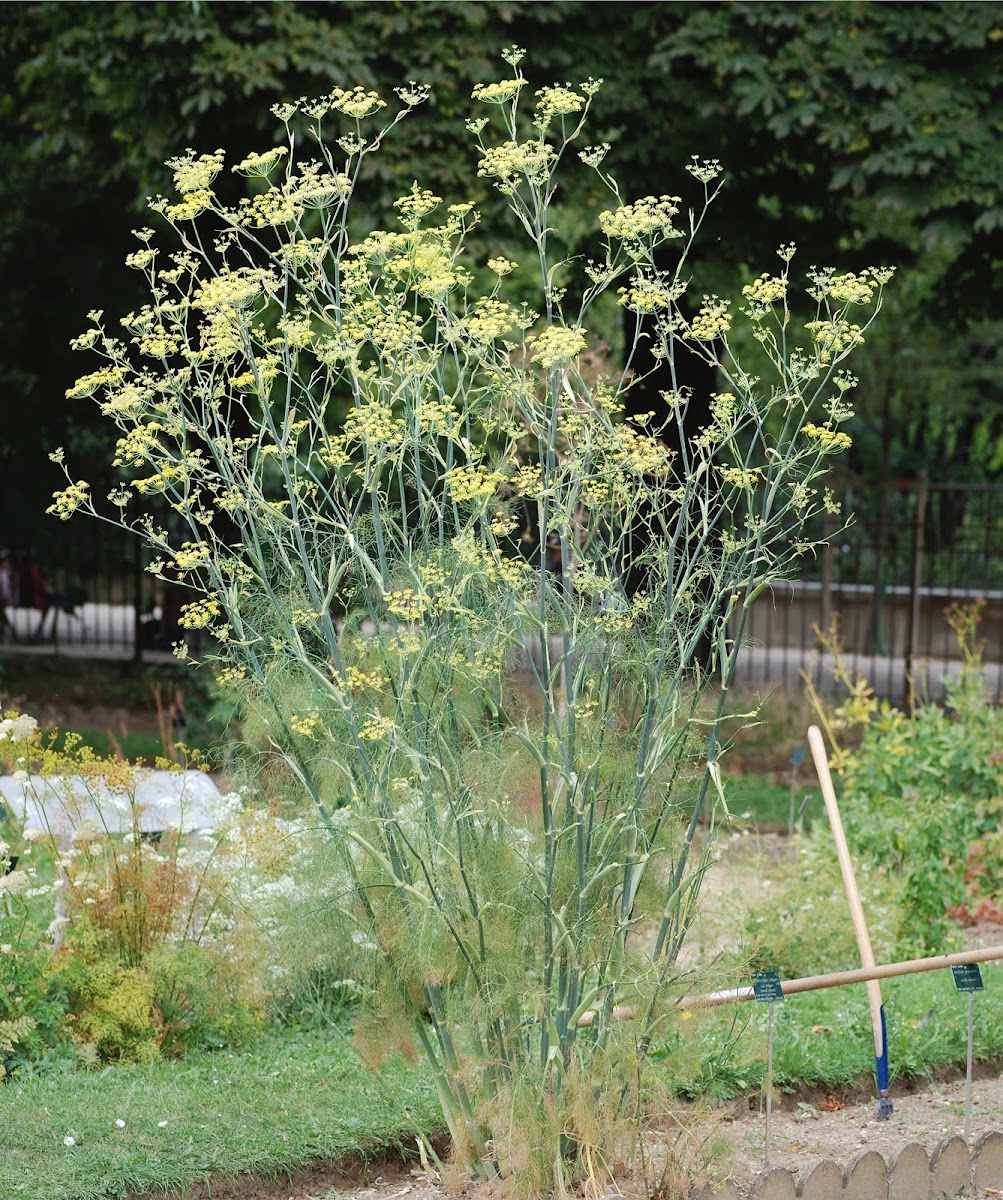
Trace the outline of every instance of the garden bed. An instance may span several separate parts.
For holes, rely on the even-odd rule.
[[[943,1141],[961,1133],[965,1078],[956,1074],[935,1084],[913,1084],[894,1093],[895,1114],[886,1121],[877,1121],[874,1101],[859,1090],[829,1093],[813,1088],[786,1097],[772,1117],[771,1166],[785,1169],[802,1181],[821,1160],[833,1161],[842,1170],[865,1151],[876,1151],[890,1164],[905,1145],[920,1144],[931,1157]],[[247,1175],[234,1180],[213,1179],[211,1186],[199,1186],[184,1193],[185,1200],[325,1200],[443,1200],[456,1195],[417,1166],[386,1157],[373,1160],[316,1166],[292,1176],[273,1180]],[[750,1192],[763,1170],[764,1126],[756,1096],[743,1096],[698,1119],[701,1134],[726,1144],[718,1167],[730,1162],[729,1176],[744,1193]],[[972,1145],[984,1133],[1003,1129],[1003,1082],[995,1066],[973,1084]],[[461,1194],[472,1197],[489,1194],[486,1186],[468,1185]],[[999,1196],[1000,1191],[987,1188],[967,1193],[979,1197]],[[699,1192],[702,1182],[696,1181],[693,1192]],[[129,1200],[147,1200],[149,1193]]]

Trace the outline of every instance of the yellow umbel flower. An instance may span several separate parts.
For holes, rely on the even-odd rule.
[[[221,614],[221,607],[218,600],[213,597],[207,597],[201,600],[182,606],[178,624],[187,629],[200,629],[207,628]]]
[[[221,169],[225,158],[225,150],[219,149],[213,153],[196,157],[193,151],[189,150],[185,156],[168,160],[167,165],[174,170],[174,182],[179,193],[183,195],[186,203],[193,194],[208,193],[209,188]]]
[[[750,284],[743,287],[742,294],[754,303],[760,305],[770,305],[786,297],[787,287],[787,281],[781,277],[772,276],[764,272]]]
[[[618,208],[600,213],[599,222],[602,231],[609,240],[619,240],[628,245],[642,243],[648,244],[652,241],[683,236],[675,227],[672,221],[679,211],[680,197],[664,195],[659,197],[649,196]]]
[[[453,468],[444,475],[444,482],[453,500],[460,504],[493,498],[499,485],[505,481],[505,475],[496,471],[488,471],[476,466]]]
[[[825,427],[809,423],[803,427],[804,434],[824,453],[838,452],[849,448],[852,444],[852,439],[846,433],[829,429]]]
[[[288,147],[275,147],[267,151],[260,153],[252,153],[239,163],[232,167],[231,171],[250,176],[267,176],[288,152]]]
[[[586,101],[582,96],[566,87],[555,85],[538,89],[536,94],[538,98],[535,108],[538,122],[545,124],[555,116],[568,115],[582,111]]]
[[[487,104],[504,104],[512,99],[526,83],[526,79],[520,76],[515,78],[486,84],[476,84],[471,94],[472,98]]]
[[[57,516],[62,520],[67,520],[78,509],[89,502],[89,484],[84,481],[77,481],[61,491],[53,492],[53,499],[54,503],[45,510],[48,514]]]
[[[545,370],[555,370],[568,365],[578,355],[587,348],[586,330],[580,327],[570,328],[559,326],[549,326],[534,338],[534,350],[530,360]]]
[[[508,141],[498,146],[486,148],[478,165],[478,176],[496,178],[504,182],[512,180],[514,176],[524,175],[536,181],[542,181],[546,176],[552,163],[556,160],[556,154],[548,144],[541,140],[531,140],[523,143]]]
[[[691,322],[689,329],[684,332],[683,337],[699,341],[711,341],[728,333],[731,326],[731,317],[728,311],[731,302],[719,298],[715,296],[705,296],[702,306]]]

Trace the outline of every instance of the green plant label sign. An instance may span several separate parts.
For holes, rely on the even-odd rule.
[[[978,964],[965,964],[961,965],[955,965],[951,967],[957,991],[962,993],[969,992],[982,991],[984,987],[980,969]]]
[[[784,1000],[781,980],[778,971],[771,970],[753,973],[752,979],[756,1002],[769,1003]]]

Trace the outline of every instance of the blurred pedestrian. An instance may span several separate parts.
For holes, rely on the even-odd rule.
[[[18,593],[18,577],[13,557],[9,549],[0,547],[0,642],[8,640],[17,641],[16,632],[7,612],[8,606],[14,606]]]

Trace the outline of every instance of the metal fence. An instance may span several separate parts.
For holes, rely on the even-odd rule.
[[[71,527],[55,522],[45,540],[30,546],[21,545],[8,535],[7,547],[11,551],[14,569],[14,603],[6,608],[7,626],[0,630],[6,646],[115,658],[142,658],[146,649],[161,648],[155,645],[163,586],[145,571],[140,542],[123,531],[93,522],[75,521]]]
[[[837,536],[833,528],[817,530],[827,544],[815,559],[806,563],[800,578],[764,594],[753,608],[747,632],[751,643],[740,664],[740,680],[759,686],[796,686],[805,670],[823,687],[831,677],[832,660],[824,654],[816,631],[837,619],[847,665],[868,678],[879,694],[900,698],[912,688],[939,696],[944,678],[960,672],[961,651],[946,614],[952,605],[982,602],[979,632],[988,684],[998,696],[1003,690],[1003,487],[951,483],[931,484],[922,479],[873,489],[846,489],[841,497],[844,512],[853,514],[854,525]]]
[[[958,669],[960,656],[944,610],[952,603],[984,600],[981,628],[988,681],[997,694],[1003,693],[1003,487],[956,484],[929,484],[921,480],[876,488],[844,487],[839,494],[844,513],[854,515],[850,529],[836,535],[842,516],[811,532],[827,544],[814,558],[805,558],[800,578],[764,593],[753,607],[747,631],[749,642],[740,662],[738,681],[757,686],[801,687],[800,671],[809,671],[823,687],[831,673],[814,630],[838,618],[848,665],[866,675],[880,694],[902,697],[909,679],[937,694],[942,676]],[[55,606],[42,627],[39,610],[17,605],[8,612],[20,644],[51,646],[63,652],[137,658],[168,649],[179,633],[165,606],[177,611],[177,595],[144,571],[139,541],[112,527],[89,522],[56,523],[51,537],[34,549],[55,596],[79,600],[67,613]]]

